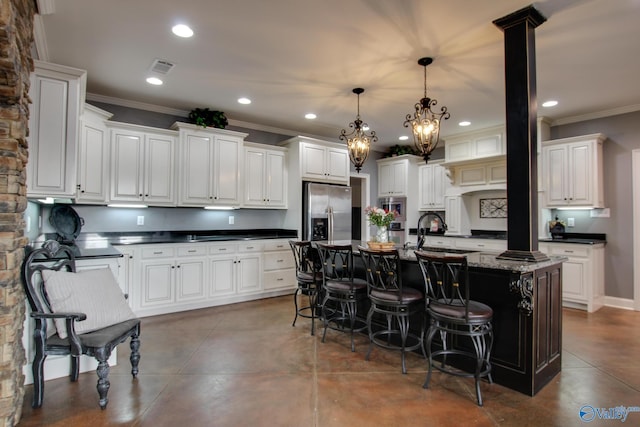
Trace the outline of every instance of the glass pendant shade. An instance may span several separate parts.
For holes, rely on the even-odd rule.
[[[424,67],[424,96],[414,106],[415,110],[413,114],[408,114],[404,123],[404,127],[410,127],[413,135],[415,148],[418,153],[423,156],[425,163],[429,160],[431,154],[438,144],[441,121],[449,119],[450,114],[444,106],[441,108],[439,113],[434,113],[431,108],[437,105],[437,100],[427,97],[426,67],[433,62],[433,58],[421,58],[417,63]]]
[[[378,138],[373,130],[368,134],[363,130],[369,126],[360,119],[359,110],[359,95],[365,91],[361,88],[356,88],[352,90],[358,97],[358,106],[356,119],[348,125],[354,130],[348,134],[345,129],[342,130],[339,139],[347,142],[347,146],[350,160],[358,173],[359,173],[369,154],[372,142],[377,142]]]

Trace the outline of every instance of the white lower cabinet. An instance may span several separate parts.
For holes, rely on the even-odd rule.
[[[142,277],[141,286],[141,292],[139,296],[139,308],[145,308],[160,305],[166,305],[171,304],[175,301],[174,292],[174,263],[172,259],[159,260],[142,261],[140,267]]]
[[[283,289],[294,289],[297,285],[295,278],[295,263],[291,249],[287,241],[283,240],[268,241],[264,246],[263,265],[263,289],[266,291],[271,291]]]
[[[239,294],[260,292],[262,289],[262,243],[254,241],[247,243],[242,243],[238,245],[238,253],[236,257],[236,272],[237,291]]]
[[[567,260],[563,264],[562,284],[563,288],[563,306],[581,309],[591,312],[598,311],[604,304],[605,293],[604,288],[604,243],[594,244],[595,245],[542,242],[538,245],[541,251],[550,255],[566,256]]]
[[[254,240],[240,242],[153,244],[123,246],[121,251],[125,254],[126,271],[118,271],[122,286],[128,288],[132,310],[141,317],[220,305],[285,294],[295,288],[294,264],[287,240]]]
[[[178,248],[178,257],[176,261],[175,277],[176,283],[176,302],[195,301],[201,301],[206,295],[205,289],[207,265],[206,248],[203,246],[184,246]]]

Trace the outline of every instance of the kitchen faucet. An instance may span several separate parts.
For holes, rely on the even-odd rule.
[[[418,220],[417,229],[417,244],[416,246],[417,250],[420,250],[424,244],[426,232],[420,227],[423,219],[429,216],[434,216],[439,219],[440,223],[442,224],[442,228],[446,231],[448,227],[441,215],[436,212],[432,211],[428,211],[421,215]]]

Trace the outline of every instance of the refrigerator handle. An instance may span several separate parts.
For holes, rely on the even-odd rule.
[[[331,206],[330,205],[327,209],[328,223],[328,239],[329,241],[333,241],[333,210]]]

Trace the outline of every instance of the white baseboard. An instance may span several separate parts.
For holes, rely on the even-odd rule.
[[[610,307],[617,308],[621,309],[634,310],[634,300],[630,299],[614,297],[605,296],[605,306]]]

